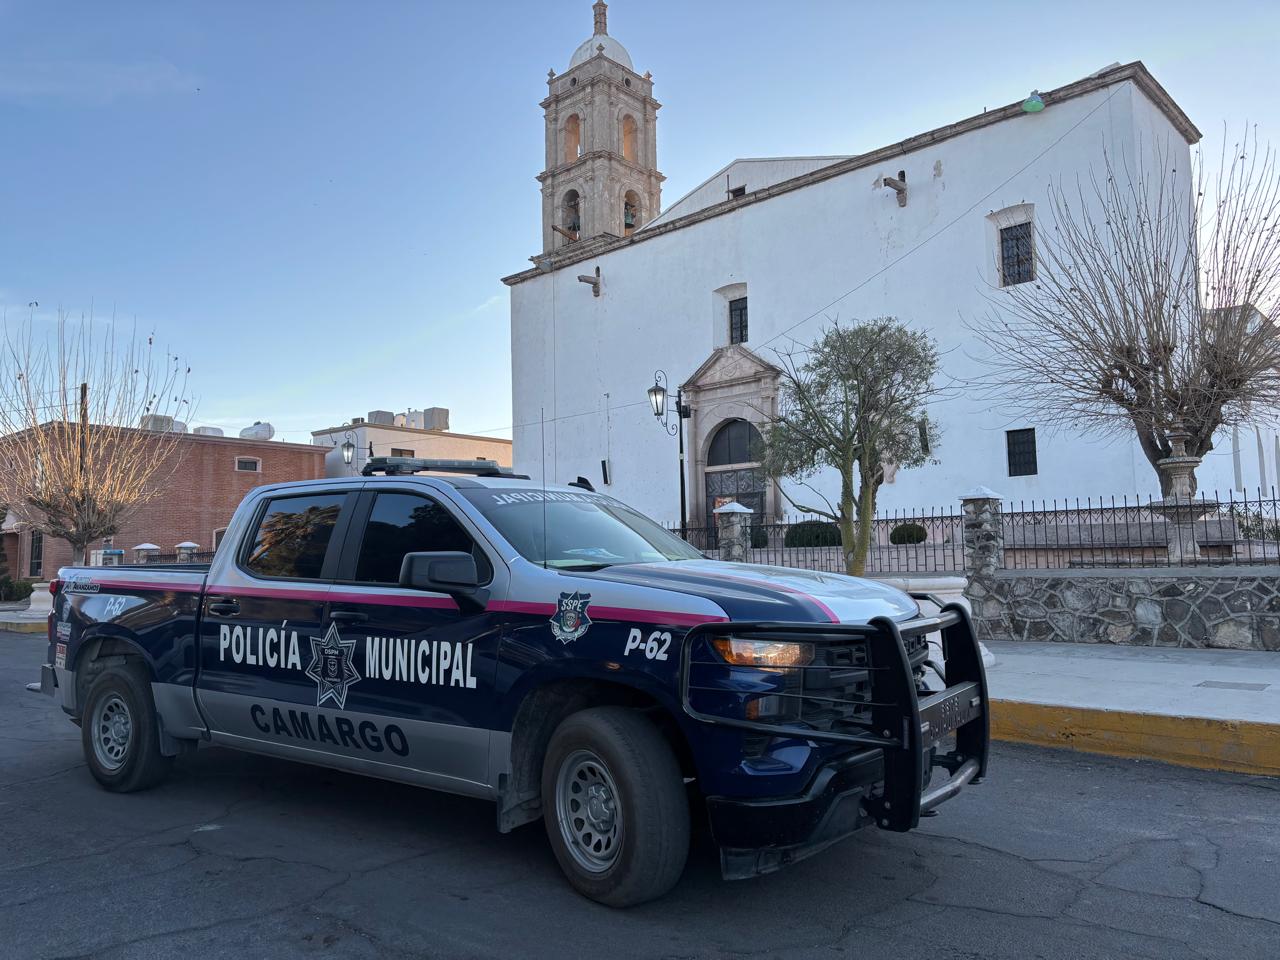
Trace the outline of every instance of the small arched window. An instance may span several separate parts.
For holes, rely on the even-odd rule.
[[[582,154],[582,138],[581,121],[579,115],[574,113],[565,120],[563,131],[563,144],[564,148],[563,161],[567,163],[575,162]]]
[[[623,216],[624,236],[630,236],[641,224],[641,210],[640,199],[637,193],[631,189],[625,192]]]
[[[576,190],[570,190],[564,195],[562,214],[562,224],[565,231],[573,235],[573,239],[577,239],[581,229],[581,208],[580,196]]]
[[[762,438],[757,429],[746,420],[737,419],[728,421],[719,428],[713,437],[708,451],[707,466],[722,466],[751,463],[759,460]]]
[[[638,162],[637,133],[637,125],[635,119],[629,114],[623,117],[622,126],[622,152],[625,159],[633,163]]]

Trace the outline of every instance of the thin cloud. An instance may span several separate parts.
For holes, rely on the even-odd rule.
[[[0,99],[18,102],[57,99],[94,104],[104,104],[127,98],[147,98],[184,92],[194,93],[199,85],[198,77],[186,74],[173,64],[161,61],[130,63],[82,61],[0,61]]]
[[[469,311],[469,315],[473,316],[482,313],[491,308],[505,301],[506,297],[505,293],[499,292],[488,298],[474,307]]]

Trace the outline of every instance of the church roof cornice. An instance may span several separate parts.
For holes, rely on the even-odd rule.
[[[580,97],[584,92],[594,91],[595,87],[604,86],[614,88],[629,98],[650,106],[655,110],[661,109],[662,104],[648,92],[632,87],[628,87],[617,79],[606,74],[598,74],[583,81],[582,85],[557,93],[551,93],[538,104],[546,111],[572,98]],[[555,83],[554,79],[548,83]]]
[[[587,151],[570,163],[564,163],[548,169],[537,175],[535,179],[541,182],[554,178],[558,178],[572,173],[575,167],[582,166],[586,172],[590,172],[590,161],[597,159],[610,161],[623,168],[628,168],[641,178],[655,177],[660,181],[665,181],[666,177],[659,172],[627,159],[620,153],[607,149],[596,149]]]
[[[907,154],[1004,121],[1025,116],[1018,101],[1003,107],[978,114],[776,184],[764,187],[751,193],[695,211],[662,224],[650,225],[630,236],[621,238],[603,237],[577,243],[572,246],[530,258],[537,266],[502,278],[503,283],[514,286],[547,273],[729,213],[741,208]],[[1192,121],[1151,74],[1140,60],[1095,73],[1096,74],[1041,94],[1046,106],[1072,99],[1131,80],[1157,107],[1190,144],[1198,142],[1202,135]]]

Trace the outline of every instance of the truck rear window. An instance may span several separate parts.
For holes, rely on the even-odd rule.
[[[417,495],[401,493],[378,493],[361,544],[355,575],[356,581],[398,585],[403,558],[407,553],[422,551],[457,551],[473,553],[482,579],[486,581],[491,573],[487,559],[476,547],[471,538],[445,508],[434,501]]]
[[[320,578],[327,549],[345,498],[346,494],[325,494],[319,495],[281,498],[270,501],[262,515],[244,564],[246,569],[261,576],[313,580]]]

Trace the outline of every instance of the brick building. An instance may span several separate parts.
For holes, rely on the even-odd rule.
[[[262,484],[323,478],[325,449],[314,445],[184,433],[171,456],[180,458],[173,473],[163,479],[161,492],[126,518],[110,543],[99,542],[90,549],[112,548],[124,550],[122,562],[131,563],[136,561],[135,546],[153,543],[161,557],[175,554],[179,544],[194,543],[199,554],[213,551],[237,506],[249,490]],[[0,527],[0,537],[11,578],[37,580],[51,578],[60,566],[79,561],[66,541],[42,535],[10,513]]]

